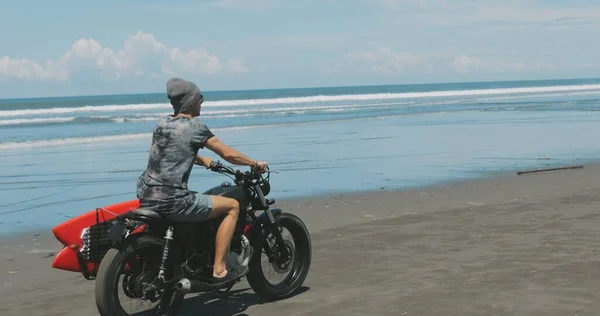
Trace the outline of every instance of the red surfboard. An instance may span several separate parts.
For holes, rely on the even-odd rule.
[[[127,201],[102,207],[97,210],[93,210],[66,221],[58,225],[52,229],[55,236],[65,247],[57,254],[52,263],[52,267],[58,269],[77,272],[81,272],[81,270],[77,256],[77,252],[82,245],[81,234],[82,230],[97,223],[112,219],[119,215],[123,214],[129,211],[139,208],[140,203],[138,199]],[[94,263],[89,263],[88,268],[94,268]]]

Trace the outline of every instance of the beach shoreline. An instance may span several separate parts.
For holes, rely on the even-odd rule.
[[[503,176],[460,181],[404,190],[355,193],[296,199],[278,200],[275,206],[300,216],[305,222],[313,238],[314,260],[306,285],[309,291],[278,304],[259,304],[251,291],[242,294],[246,315],[278,315],[282,310],[295,315],[321,314],[326,315],[360,314],[370,310],[373,315],[397,315],[395,308],[409,314],[446,315],[459,312],[463,315],[488,315],[499,312],[533,315],[563,315],[579,311],[581,316],[600,313],[597,282],[585,281],[600,278],[600,258],[595,247],[600,245],[600,234],[597,230],[596,203],[600,203],[600,164],[586,164],[583,169],[567,170],[517,176],[514,171]],[[50,265],[54,253],[62,247],[48,231],[2,239],[2,281],[0,315],[76,315],[96,313],[93,298],[93,281],[86,281],[80,274],[52,269]],[[228,309],[226,300],[206,305],[200,298],[192,297],[186,300],[186,315],[193,315],[197,312],[218,313]],[[559,287],[543,276],[557,269],[561,271],[560,280],[564,283],[570,278],[576,283],[563,284]],[[526,269],[538,271],[537,275],[522,275]],[[557,298],[568,296],[572,301],[558,303]],[[461,297],[454,295],[450,288],[460,289]],[[370,270],[376,261],[380,272]],[[563,271],[559,269],[572,265],[579,267]],[[235,288],[247,288],[244,281]],[[492,278],[484,282],[472,281],[478,279]],[[557,275],[546,275],[556,281]],[[501,258],[509,258],[510,266]],[[538,290],[526,290],[527,286]]]
[[[318,199],[326,199],[333,196],[338,198],[351,197],[355,195],[366,195],[384,192],[392,193],[397,192],[426,190],[430,188],[443,187],[454,185],[459,185],[465,183],[475,183],[481,181],[501,181],[504,179],[518,176],[519,172],[548,168],[556,168],[578,166],[584,165],[588,168],[600,168],[600,160],[590,159],[584,159],[558,160],[534,158],[541,162],[537,167],[531,165],[520,167],[514,166],[511,168],[499,168],[495,170],[487,170],[483,171],[473,170],[470,176],[466,176],[461,178],[449,178],[420,185],[392,186],[391,188],[383,183],[378,187],[376,186],[370,189],[356,190],[349,190],[333,192],[321,192],[308,195],[301,195],[289,197],[278,198],[276,193],[271,193],[268,198],[274,198],[278,203],[289,204],[300,204],[304,201]],[[52,235],[52,228],[61,223],[77,216],[93,210],[94,207],[101,207],[106,205],[93,205],[90,202],[90,207],[86,209],[82,209],[79,214],[74,215],[70,217],[65,216],[64,220],[49,226],[32,228],[24,228],[17,231],[0,232],[1,237],[0,246],[4,244],[32,237],[33,238],[43,236],[46,238]],[[123,201],[136,198],[133,195],[132,197],[123,199]],[[115,203],[122,202],[117,200]]]

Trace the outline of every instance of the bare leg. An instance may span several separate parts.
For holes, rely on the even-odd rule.
[[[213,206],[208,218],[216,218],[225,216],[218,229],[216,236],[215,255],[213,276],[219,278],[224,277],[227,273],[226,267],[227,253],[228,255],[230,245],[237,222],[239,213],[239,203],[234,199],[218,196],[211,196]]]

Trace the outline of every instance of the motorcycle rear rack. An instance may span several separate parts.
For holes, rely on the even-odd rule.
[[[77,252],[77,256],[80,268],[85,279],[90,280],[94,280],[96,276],[97,270],[102,259],[111,247],[112,243],[108,238],[108,230],[114,225],[115,219],[100,221],[99,214],[101,210],[99,207],[96,211],[96,224],[86,228],[83,230],[81,235],[82,245]],[[88,268],[90,263],[92,264],[92,269]]]

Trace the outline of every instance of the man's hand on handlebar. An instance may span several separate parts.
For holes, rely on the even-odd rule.
[[[252,165],[251,166],[251,167],[256,173],[261,174],[268,170],[268,165],[266,162],[262,161],[256,161],[256,163]],[[211,160],[207,167],[207,169],[209,169],[213,171],[219,171],[219,170],[224,167],[220,161]]]
[[[261,174],[268,170],[268,163],[264,161],[252,160],[254,161],[250,160],[252,161],[246,165],[250,167],[255,172],[259,174]],[[223,165],[218,161],[217,162],[211,161],[209,169],[215,171],[220,167]],[[243,164],[239,164],[237,165],[241,165]],[[214,163],[214,168],[213,166]]]
[[[252,166],[254,170],[260,174],[261,174],[268,169],[268,165],[267,162],[263,161],[256,161],[255,165],[253,166]]]
[[[213,161],[212,159],[207,157],[203,157],[199,155],[197,155],[194,161],[195,164],[206,167],[208,169],[209,169]]]
[[[222,165],[220,161],[214,161],[213,159],[207,168],[208,169],[210,169],[212,171],[218,171],[221,166],[222,168]]]

